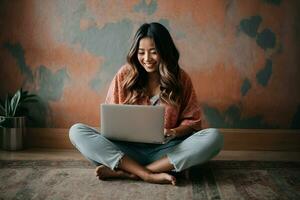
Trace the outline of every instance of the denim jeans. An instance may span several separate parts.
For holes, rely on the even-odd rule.
[[[211,128],[198,131],[187,137],[174,139],[165,144],[153,144],[137,143],[120,141],[110,140],[101,135],[98,130],[85,124],[77,123],[72,126],[69,131],[69,138],[72,143],[83,155],[85,157],[96,165],[102,164],[114,170],[118,165],[123,156],[126,155],[137,162],[142,165],[146,165],[166,156],[174,167],[174,171],[179,172],[192,166],[206,162],[218,154],[223,146],[223,136],[217,129]]]

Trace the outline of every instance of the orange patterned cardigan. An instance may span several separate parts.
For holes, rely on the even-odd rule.
[[[180,74],[181,72],[181,81],[183,88],[183,93],[184,97],[181,106],[177,107],[160,102],[160,105],[165,106],[165,128],[169,129],[177,127],[181,125],[185,125],[189,126],[195,130],[201,130],[201,112],[193,86],[191,80],[189,76],[185,71],[181,69]],[[126,98],[125,90],[122,87],[122,83],[128,74],[129,74],[130,68],[128,65],[124,65],[117,73],[113,79],[110,85],[105,102],[105,103],[110,104],[123,104]],[[142,105],[151,105],[149,97],[145,97],[140,100],[137,104]]]

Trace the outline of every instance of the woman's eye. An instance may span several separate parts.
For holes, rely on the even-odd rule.
[[[139,55],[143,55],[145,53],[143,52],[138,52]]]

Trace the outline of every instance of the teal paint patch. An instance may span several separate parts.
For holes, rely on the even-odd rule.
[[[202,106],[205,117],[210,127],[219,128],[263,128],[261,129],[268,128],[278,128],[278,126],[274,125],[270,125],[264,122],[262,116],[258,115],[253,117],[245,118],[241,118],[241,112],[239,107],[235,105],[230,106],[224,113],[219,112],[216,108],[211,107],[206,104]]]
[[[256,41],[259,46],[265,50],[269,48],[274,48],[276,43],[276,37],[274,33],[269,29],[264,29],[262,32],[257,35]]]
[[[290,127],[293,129],[300,129],[300,106],[299,104],[296,112],[295,114],[294,114],[292,122]]]
[[[38,79],[39,85],[39,90],[37,91],[40,96],[44,99],[48,101],[50,100],[54,101],[58,101],[61,97],[63,92],[64,84],[67,78],[69,78],[68,76],[65,68],[63,69],[58,70],[56,73],[52,73],[49,69],[42,65],[38,68],[38,73],[39,81]]]
[[[281,4],[282,0],[264,0],[265,3],[271,4],[279,6]]]
[[[172,29],[170,25],[170,21],[167,19],[161,18],[163,19],[158,20],[158,24],[159,23],[163,25],[172,33],[169,34],[173,35],[173,37],[177,39],[181,39],[186,38],[186,35],[184,31],[180,31]]]
[[[87,30],[74,33],[77,35],[74,39],[74,44],[80,44],[82,48],[87,50],[95,55],[100,55],[107,58],[111,58],[111,60],[116,60],[120,55],[124,55],[124,50],[120,51],[120,49],[124,49],[129,48],[129,40],[132,32],[133,26],[132,22],[125,19],[121,21],[116,23],[110,23],[106,24],[103,28],[99,29],[96,27],[91,28]]]
[[[228,127],[228,126],[225,122],[224,116],[215,108],[211,107],[207,105],[203,105],[203,111],[206,119],[210,126],[211,127]]]
[[[105,25],[102,29],[98,29],[94,28],[84,32],[75,40],[82,44],[83,48],[84,48],[96,55],[100,55],[105,58],[101,70],[97,72],[90,82],[90,86],[94,91],[98,91],[109,82],[110,82],[113,76],[118,70],[126,61],[126,56],[130,46],[130,37],[133,29],[133,25],[131,21],[127,20],[122,21],[117,23],[113,23]]]
[[[170,23],[168,19],[160,19],[158,22],[165,26],[168,30],[171,30]]]
[[[12,44],[8,42],[4,44],[4,48],[6,48],[16,60],[19,68],[22,74],[26,76],[26,80],[31,82],[32,84],[33,80],[33,74],[30,68],[26,63],[25,58],[25,52],[23,48],[20,43]]]
[[[39,82],[39,90],[37,93],[46,100],[58,100],[61,96],[65,80],[68,77],[66,73],[66,70],[64,69],[59,70],[56,74],[52,74],[51,71],[44,66],[40,66],[38,69],[39,76],[38,84]],[[6,43],[5,46],[10,52],[14,58],[16,58],[19,67],[22,74],[23,74],[27,77],[26,78],[25,82],[29,83],[27,82],[33,83],[35,79],[33,75],[33,73],[30,68],[26,63],[24,54],[24,50],[20,44],[19,43],[15,44],[12,44]]]
[[[98,71],[96,74],[96,75],[93,79],[89,81],[89,87],[93,90],[95,91],[100,90],[100,89],[102,85],[102,84],[106,84],[103,82],[108,82],[112,79],[111,78],[107,78],[112,76],[113,75],[107,76],[109,77],[105,78],[106,77],[101,74],[103,73]]]
[[[272,74],[272,61],[269,59],[267,59],[266,62],[265,67],[259,71],[256,75],[256,79],[259,84],[265,87],[266,87]]]
[[[226,123],[233,124],[238,121],[240,120],[240,114],[241,116],[240,109],[235,105],[231,105],[231,106],[227,108],[227,109],[224,113],[225,118],[224,118]]]
[[[241,20],[239,27],[239,29],[249,36],[250,37],[255,38],[257,34],[257,31],[259,26],[262,21],[262,20],[261,16],[253,16],[248,19],[245,19]]]
[[[97,92],[101,91],[104,86],[105,88],[111,80],[113,76],[124,63],[125,65],[127,52],[130,47],[130,40],[133,28],[133,23],[128,19],[124,18],[123,21],[107,23],[100,27],[95,26],[84,30],[80,30],[80,21],[87,18],[93,21],[94,16],[86,7],[85,1],[77,0],[76,3],[72,3],[71,7],[66,1],[58,1],[58,12],[62,19],[62,34],[56,37],[60,38],[60,42],[78,45],[83,49],[95,55],[101,56],[104,60],[104,61],[99,68],[98,72],[93,76],[89,82],[89,87],[93,90]]]
[[[149,4],[147,4],[146,0],[140,0],[140,2],[136,5],[134,7],[134,11],[137,12],[142,12],[148,15],[154,14],[157,9],[157,1],[155,0],[151,0]]]
[[[249,79],[245,79],[242,84],[241,88],[241,92],[242,96],[245,96],[247,93],[251,88],[251,81],[250,83]]]

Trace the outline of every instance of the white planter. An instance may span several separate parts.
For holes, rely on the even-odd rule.
[[[26,132],[26,118],[24,117],[6,117],[0,116],[0,120],[4,118],[9,121],[10,126],[9,127],[11,128],[0,128],[0,144],[2,149],[9,150],[20,150],[24,148]]]

